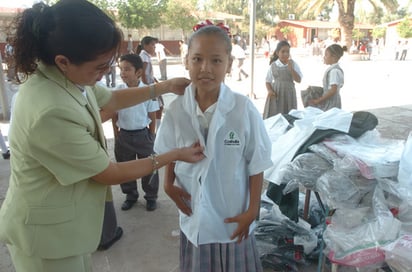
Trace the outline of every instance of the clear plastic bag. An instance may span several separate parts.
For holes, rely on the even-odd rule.
[[[341,207],[357,207],[362,197],[357,187],[351,179],[347,176],[337,171],[332,169],[324,173],[316,182],[315,191],[319,192],[321,198],[326,205],[331,209]]]
[[[410,272],[412,271],[412,235],[403,235],[395,241],[383,247],[385,254],[385,260],[388,265],[395,271]]]
[[[404,146],[404,141],[398,140],[383,139],[376,130],[365,132],[359,139],[355,139],[347,135],[340,135],[334,136],[323,142],[326,146],[337,152],[338,155],[342,157],[347,156],[353,157],[359,169],[364,177],[371,179],[378,178],[395,177],[398,175],[399,163]]]
[[[331,164],[318,155],[314,153],[304,153],[295,157],[293,161],[287,164],[280,169],[279,175],[282,184],[288,184],[294,181],[297,185],[300,183],[306,188],[311,190],[315,188],[315,184],[317,179],[324,173],[332,168]],[[294,185],[295,190],[298,186]],[[285,192],[290,192],[290,190]]]
[[[399,167],[398,180],[401,185],[406,186],[412,187],[412,159],[411,161],[412,155],[412,131],[409,135],[407,140],[400,160]]]
[[[373,216],[366,222],[355,227],[351,227],[340,226],[336,224],[329,224],[324,233],[324,240],[327,247],[326,251],[328,256],[333,262],[344,265],[358,267],[373,266],[380,267],[384,261],[385,257],[382,247],[383,246],[395,240],[399,237],[401,226],[401,222],[394,217],[386,204],[384,193],[381,187],[377,185],[374,192],[373,203]]]

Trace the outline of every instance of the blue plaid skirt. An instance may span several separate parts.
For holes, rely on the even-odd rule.
[[[259,272],[263,271],[256,245],[255,237],[253,235],[242,241],[240,244],[236,243],[224,243],[204,244],[197,247],[192,244],[186,237],[183,232],[180,232],[180,271],[183,272]]]

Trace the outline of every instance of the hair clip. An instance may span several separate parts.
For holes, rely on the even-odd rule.
[[[207,19],[207,20],[201,22],[197,24],[193,27],[193,31],[195,31],[195,32],[201,28],[207,26],[213,25],[215,24],[211,21]],[[229,35],[230,35],[230,30],[229,26],[226,25],[221,22],[214,25],[220,28],[224,31]]]

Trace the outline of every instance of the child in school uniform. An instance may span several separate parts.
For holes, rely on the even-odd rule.
[[[158,81],[154,76],[153,68],[152,64],[151,57],[155,55],[155,50],[158,39],[154,37],[148,36],[144,36],[138,46],[136,52],[141,58],[143,62],[143,71],[141,79],[144,84],[149,85],[158,82]],[[163,111],[163,107],[164,103],[162,96],[158,96],[157,100],[159,104],[159,109],[156,114],[156,127],[158,128],[160,124]]]
[[[344,84],[344,73],[338,62],[343,55],[346,48],[338,44],[332,44],[326,48],[324,56],[324,63],[330,66],[326,70],[324,74],[323,81],[323,93],[321,97],[309,101],[309,105],[322,109],[324,112],[334,107],[338,108],[342,108],[341,98],[340,94],[340,90]]]
[[[280,41],[277,45],[270,62],[270,67],[267,73],[266,80],[266,88],[268,92],[264,108],[263,117],[265,119],[280,113],[288,114],[291,109],[297,109],[297,99],[296,95],[295,82],[300,83],[302,78],[302,74],[298,64],[290,58],[290,44],[286,41]]]
[[[188,53],[185,61],[192,83],[187,87],[184,95],[175,99],[166,112],[155,142],[155,152],[172,150],[189,142],[197,140],[204,149],[205,159],[200,163],[193,165],[178,162],[169,164],[166,168],[164,186],[165,191],[178,207],[180,216],[180,271],[223,271],[252,272],[262,270],[253,232],[259,211],[264,170],[271,166],[271,144],[259,113],[251,101],[247,97],[233,91],[224,84],[225,75],[230,71],[232,62],[231,55],[231,41],[225,27],[206,24],[197,25],[188,43]]]
[[[118,111],[112,121],[116,141],[114,151],[117,162],[129,161],[148,157],[154,153],[153,148],[156,130],[156,112],[159,108],[157,101],[149,100],[144,102]],[[118,88],[137,87],[146,86],[140,79],[143,72],[143,62],[139,55],[135,54],[127,54],[121,56],[119,65],[123,82]],[[158,172],[142,177],[142,188],[145,193],[146,207],[147,211],[154,211],[157,207],[156,200],[158,196],[159,179]],[[120,185],[123,193],[126,194],[126,198],[121,208],[123,210],[129,210],[136,203],[139,196],[136,179]]]

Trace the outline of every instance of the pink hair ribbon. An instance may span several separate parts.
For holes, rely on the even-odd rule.
[[[193,27],[193,31],[195,31],[195,32],[201,28],[206,26],[213,25],[215,24],[211,21],[207,19],[207,20],[201,22],[197,24]],[[220,22],[215,25],[216,26],[220,28],[225,31],[229,36],[230,34],[230,30],[229,26],[226,25]]]

